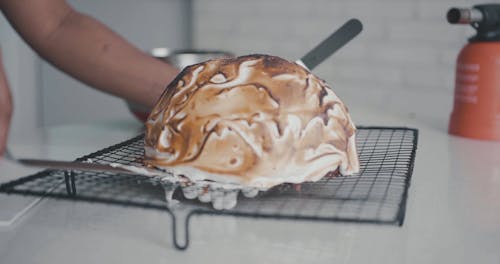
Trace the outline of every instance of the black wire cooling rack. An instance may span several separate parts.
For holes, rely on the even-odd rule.
[[[164,210],[172,216],[172,231],[174,247],[185,250],[189,244],[189,221],[192,216],[201,214],[216,215],[227,215],[271,218],[334,221],[377,224],[402,225],[404,220],[407,196],[414,164],[419,130],[402,127],[360,127],[357,131],[356,141],[360,163],[360,172],[352,176],[334,176],[332,172],[317,182],[303,183],[299,185],[283,184],[261,193],[257,197],[249,198],[239,195],[236,207],[229,210],[215,210],[209,205],[185,199],[181,190],[174,191],[173,198],[181,202],[174,207],[168,205],[165,193],[176,189],[175,185],[145,176],[83,171],[47,170],[0,185],[0,192],[95,202]],[[81,162],[114,163],[137,166],[142,166],[143,148],[143,134],[131,139],[76,160]],[[184,217],[184,225],[177,225],[178,217],[181,213]],[[183,239],[179,239],[177,229],[184,229]]]

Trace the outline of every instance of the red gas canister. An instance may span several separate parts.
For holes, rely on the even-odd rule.
[[[500,140],[500,4],[490,4],[488,5],[477,5],[470,9],[463,9],[453,8],[448,11],[447,17],[449,22],[455,24],[470,24],[477,30],[477,34],[469,39],[469,43],[462,49],[457,59],[454,104],[449,125],[449,134],[472,138],[488,140]]]

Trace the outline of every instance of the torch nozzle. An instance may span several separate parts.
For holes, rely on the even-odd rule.
[[[483,19],[483,13],[479,10],[475,8],[451,8],[447,13],[447,21],[452,24],[468,24],[481,22]]]

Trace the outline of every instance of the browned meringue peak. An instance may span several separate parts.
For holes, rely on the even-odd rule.
[[[185,68],[168,87],[153,110],[146,124],[145,147],[145,165],[168,169],[176,174],[182,174],[194,180],[201,179],[235,182],[258,187],[268,187],[285,182],[297,183],[318,180],[331,171],[339,170],[342,174],[347,175],[357,172],[359,168],[355,145],[355,127],[345,106],[325,82],[297,64],[274,56],[262,55],[249,55],[236,58],[212,60]]]

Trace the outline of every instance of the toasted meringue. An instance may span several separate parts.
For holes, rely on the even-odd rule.
[[[297,64],[274,56],[262,55],[249,55],[236,58],[217,59],[186,67],[167,88],[146,122],[145,147],[145,165],[167,170],[195,181],[199,179],[236,183],[257,187],[269,187],[282,183],[300,183],[306,181],[317,181],[331,171],[337,171],[344,175],[354,174],[360,169],[355,144],[355,127],[344,104],[325,82]]]

